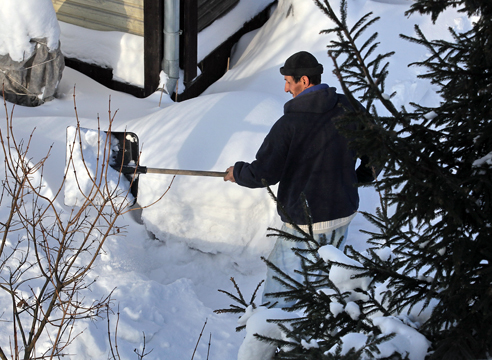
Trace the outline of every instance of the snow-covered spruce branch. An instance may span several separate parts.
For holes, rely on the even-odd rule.
[[[218,291],[226,295],[239,304],[240,305],[230,304],[230,308],[224,309],[220,309],[214,310],[214,313],[220,314],[224,313],[243,314],[247,311],[249,307],[255,310],[257,306],[254,301],[256,299],[257,293],[264,281],[260,281],[252,294],[249,302],[246,301],[237,283],[233,277],[229,278],[233,284],[236,291],[237,295],[232,294],[231,292],[219,289]],[[242,325],[235,328],[238,332],[244,329],[246,325]]]
[[[333,246],[316,243],[310,234],[305,233],[298,237],[285,234],[294,244],[304,242],[311,244],[308,251],[294,251],[303,261],[302,270],[297,272],[302,275],[302,280],[294,279],[268,260],[263,259],[267,265],[279,275],[274,278],[284,286],[284,291],[268,294],[273,298],[285,298],[295,301],[295,305],[284,309],[249,306],[245,308],[231,305],[230,313],[244,313],[239,320],[241,330],[245,326],[247,334],[239,351],[238,359],[245,360],[260,358],[267,358],[277,352],[276,357],[283,359],[341,359],[382,358],[406,359],[411,351],[424,352],[428,343],[424,336],[408,324],[413,324],[409,315],[405,315],[405,310],[392,305],[390,293],[396,290],[384,282],[388,277],[374,270],[375,265],[382,265],[396,257],[386,255],[385,247],[380,245],[363,253],[358,253],[350,247],[349,254],[345,254]],[[421,349],[397,346],[406,332],[418,343]],[[235,283],[239,296],[227,294],[244,306],[247,304]],[[272,229],[275,236],[283,236],[284,232]],[[305,211],[309,208],[307,203]]]
[[[459,359],[484,358],[490,355],[491,332],[482,319],[490,317],[490,298],[488,288],[490,281],[490,231],[491,164],[480,160],[489,157],[491,152],[490,132],[491,124],[490,88],[492,70],[490,36],[492,24],[489,14],[492,8],[490,1],[443,0],[438,3],[426,0],[415,0],[406,14],[431,14],[433,22],[446,10],[452,7],[474,19],[468,29],[458,27],[450,28],[450,39],[428,40],[419,27],[415,26],[416,37],[400,36],[407,41],[426,47],[428,56],[411,64],[424,68],[416,78],[429,80],[437,89],[433,107],[410,103],[415,110],[395,112],[387,106],[391,95],[384,96],[383,81],[387,71],[372,71],[379,67],[378,61],[386,56],[367,56],[376,49],[374,34],[365,42],[360,39],[360,32],[369,21],[364,16],[352,29],[347,23],[346,2],[342,3],[340,19],[324,0],[316,3],[335,24],[328,32],[338,35],[338,40],[331,42],[329,55],[334,61],[335,71],[347,96],[356,91],[363,91],[362,99],[371,105],[371,116],[354,115],[352,119],[373,120],[374,126],[368,125],[358,134],[362,140],[355,141],[355,148],[364,153],[375,154],[385,166],[384,176],[377,183],[377,188],[385,191],[384,198],[387,205],[393,207],[390,215],[384,210],[367,217],[379,230],[371,233],[371,245],[388,247],[374,252],[389,261],[370,263],[376,279],[387,279],[381,288],[385,306],[397,313],[411,313],[416,318],[420,318],[418,328],[433,344],[428,359],[441,359],[451,357]],[[378,100],[391,115],[386,117],[378,115],[373,100]]]

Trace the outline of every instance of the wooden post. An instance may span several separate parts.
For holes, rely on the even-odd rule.
[[[181,27],[183,31],[182,41],[180,43],[181,49],[180,53],[181,65],[184,71],[184,78],[183,80],[186,87],[197,77],[197,46],[198,24],[198,0],[181,0],[181,19],[182,23]]]
[[[159,76],[161,69],[161,63],[163,58],[164,46],[163,41],[164,11],[164,0],[144,0],[144,70],[145,74],[144,81],[144,90],[145,96],[148,96],[154,92],[155,92],[159,84]]]

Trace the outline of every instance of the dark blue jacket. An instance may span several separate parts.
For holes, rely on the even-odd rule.
[[[327,88],[298,95],[284,105],[284,115],[274,124],[257,153],[256,160],[251,163],[237,162],[234,167],[234,178],[239,185],[251,188],[263,187],[262,178],[271,186],[279,183],[277,199],[295,223],[301,225],[307,224],[300,196],[304,192],[313,217],[313,223],[332,220],[352,215],[358,208],[359,202],[358,191],[355,185],[358,181],[355,167],[356,155],[354,151],[348,148],[348,141],[335,127],[336,118],[343,114],[346,108],[352,108],[345,95],[337,94],[335,88]],[[363,160],[358,170],[365,183],[370,172]],[[290,221],[279,211],[280,216],[285,223]]]

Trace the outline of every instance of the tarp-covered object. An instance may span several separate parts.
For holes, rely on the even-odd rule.
[[[64,67],[64,59],[59,45],[56,49],[50,51],[47,45],[47,41],[44,37],[43,39],[31,39],[31,42],[34,46],[34,50],[30,57],[21,61],[14,61],[9,54],[5,55],[0,55],[0,85],[3,84],[4,94],[5,99],[10,102],[21,105],[30,106],[38,106],[54,98]]]

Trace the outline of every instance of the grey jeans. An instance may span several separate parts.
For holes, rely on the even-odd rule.
[[[301,270],[301,259],[290,249],[294,248],[307,249],[305,242],[294,242],[282,238],[278,238],[273,249],[267,259],[289,276],[299,282],[303,283],[303,276],[293,270]],[[279,292],[287,290],[284,286],[273,278],[273,276],[281,277],[272,269],[267,266],[267,270],[262,299],[263,303],[270,302],[272,303],[278,301],[278,303],[275,307],[280,308],[289,307],[293,305],[296,301],[286,301],[282,298],[266,297],[265,295],[269,293]],[[325,232],[314,232],[315,239],[322,244],[331,243],[333,232],[335,233],[334,244],[340,243],[338,248],[343,249],[346,241],[350,220],[349,223],[335,229],[330,229]],[[302,235],[291,227],[284,224],[281,230],[297,236],[302,237]]]

